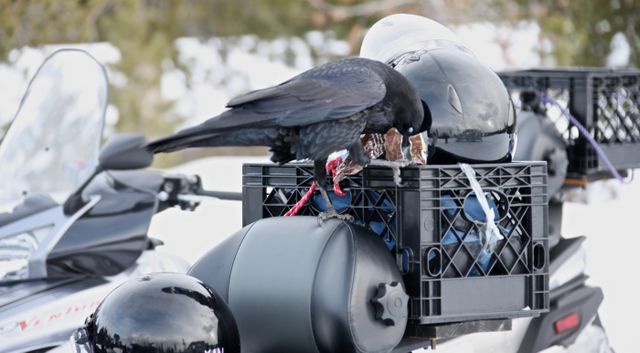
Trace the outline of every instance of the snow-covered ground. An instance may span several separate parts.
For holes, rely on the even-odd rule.
[[[635,271],[638,267],[634,260],[640,257],[640,232],[635,223],[640,201],[640,180],[627,185],[621,186],[611,183],[596,186],[589,195],[592,201],[588,205],[570,203],[565,206],[563,233],[567,236],[587,235],[586,247],[588,259],[588,272],[591,277],[590,283],[602,287],[606,296],[600,311],[602,319],[610,337],[611,343],[618,353],[638,352],[632,332],[640,315]],[[169,210],[155,217],[149,234],[166,242],[165,250],[176,254],[192,262],[228,236],[241,228],[241,203],[233,201],[206,200],[196,212]],[[181,173],[201,175],[206,188],[218,190],[241,191],[241,164],[247,162],[265,162],[267,158],[245,157],[215,157],[195,161],[176,168]],[[611,193],[617,194],[616,200],[606,200]]]
[[[640,220],[639,214],[640,190],[640,179],[624,186],[612,185],[618,193],[616,200],[595,200],[587,204],[566,204],[564,211],[563,235],[570,236],[587,235],[585,245],[588,257],[587,272],[591,277],[589,283],[602,287],[605,296],[600,313],[613,347],[618,353],[629,352],[639,352],[638,343],[632,333],[640,316],[638,273],[634,271],[639,268],[635,260],[640,259],[640,229],[635,222]]]

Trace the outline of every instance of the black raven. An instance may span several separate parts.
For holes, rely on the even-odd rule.
[[[365,58],[348,58],[325,64],[307,71],[276,86],[250,92],[230,100],[227,105],[230,109],[198,125],[152,142],[147,147],[153,153],[173,151],[191,147],[240,146],[269,146],[272,153],[271,161],[281,164],[294,160],[310,159],[314,161],[314,178],[324,197],[328,201],[325,189],[327,179],[325,166],[329,154],[347,148],[353,161],[365,167],[372,161],[365,155],[359,136],[364,133],[384,133],[394,127],[406,138],[422,130],[424,112],[422,103],[409,82],[402,74],[385,64]]]

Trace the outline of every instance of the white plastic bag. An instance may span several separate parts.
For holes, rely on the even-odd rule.
[[[471,187],[485,215],[486,222],[481,231],[481,239],[483,247],[482,251],[493,251],[496,243],[504,238],[494,221],[496,217],[493,209],[489,205],[484,192],[476,179],[476,174],[473,168],[469,164],[459,163],[459,166],[469,181]]]

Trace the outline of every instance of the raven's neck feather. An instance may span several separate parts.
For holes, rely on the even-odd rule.
[[[370,108],[368,115],[367,122],[364,133],[385,133],[394,126],[392,124],[393,118],[391,114],[391,109],[385,105],[380,103]]]

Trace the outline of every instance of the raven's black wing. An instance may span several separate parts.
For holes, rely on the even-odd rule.
[[[230,109],[200,125],[189,128],[151,143],[149,147],[154,151],[173,150],[186,147],[193,142],[229,131],[247,128],[290,127],[301,126],[348,117],[380,102],[386,94],[385,82],[375,71],[368,67],[369,63],[364,59],[353,58],[336,61],[305,72],[277,86],[251,92],[233,99],[227,105]]]
[[[219,117],[211,119],[203,124],[202,128],[224,129],[229,127],[252,126],[280,126],[284,127],[303,126],[325,121],[347,117],[379,103],[385,97],[386,89],[383,79],[379,75],[368,68],[349,63],[336,62],[307,72],[295,78],[277,86],[251,92],[231,100],[228,104],[233,114],[224,114]]]

